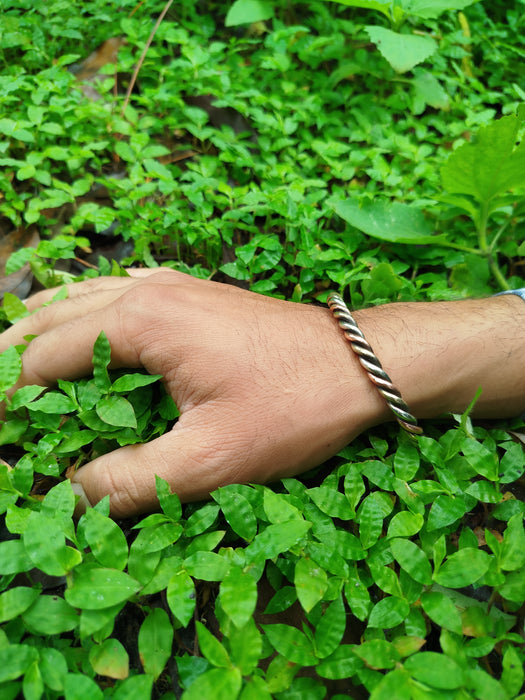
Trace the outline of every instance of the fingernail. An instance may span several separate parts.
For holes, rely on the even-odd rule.
[[[78,498],[75,508],[75,515],[78,517],[86,512],[87,508],[92,507],[86,495],[82,486],[79,482],[75,482],[71,481],[71,487],[74,493]]]

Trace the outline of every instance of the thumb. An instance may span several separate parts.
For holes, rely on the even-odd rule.
[[[110,496],[110,510],[113,517],[127,517],[144,512],[158,510],[159,505],[156,491],[155,476],[159,476],[170,484],[172,491],[176,493],[182,501],[205,499],[222,481],[223,476],[218,457],[220,446],[202,445],[202,433],[189,428],[177,429],[176,425],[173,430],[148,443],[126,446],[104,455],[81,467],[72,477],[73,490],[81,499],[80,507],[96,503],[106,496]]]

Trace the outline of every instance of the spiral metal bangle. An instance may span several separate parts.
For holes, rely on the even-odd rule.
[[[359,328],[342,298],[339,294],[332,292],[328,295],[327,304],[337,321],[362,366],[371,380],[376,386],[378,390],[395,416],[400,426],[412,437],[422,434],[422,430],[417,424],[417,420],[410,412],[398,389],[394,386],[389,376],[383,369],[381,364]]]

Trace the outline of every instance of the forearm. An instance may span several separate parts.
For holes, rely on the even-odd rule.
[[[505,417],[518,415],[525,410],[525,303],[517,296],[509,295],[479,300],[448,302],[390,304],[372,308],[354,314],[361,329],[414,414],[422,418],[436,416],[446,412],[461,412],[466,408],[480,387],[482,391],[472,414],[481,417]]]

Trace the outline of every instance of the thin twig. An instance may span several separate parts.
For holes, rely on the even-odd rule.
[[[168,0],[157,20],[153,29],[148,39],[141,55],[135,67],[125,98],[121,113],[122,118],[129,103],[130,97],[137,79],[138,74],[146,56],[147,52],[158,29],[161,23],[174,0]]]

